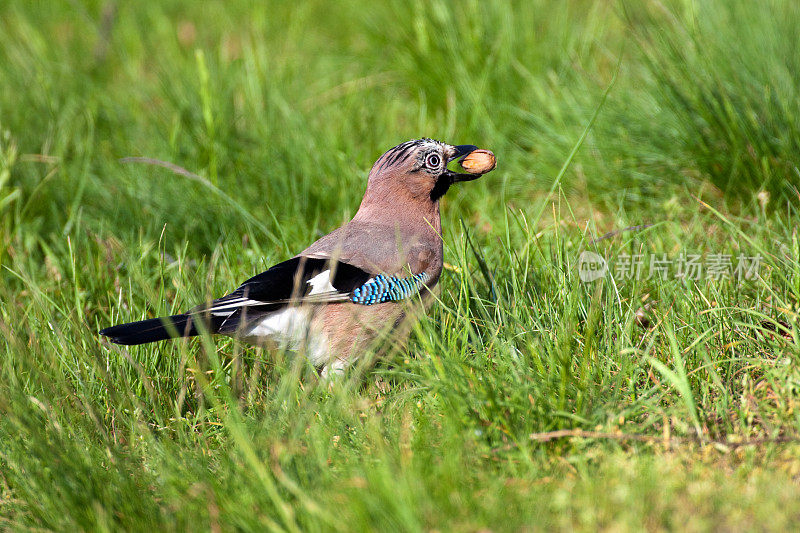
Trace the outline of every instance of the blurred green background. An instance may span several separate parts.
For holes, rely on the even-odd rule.
[[[510,530],[531,529],[784,529],[796,524],[800,449],[792,443],[738,447],[742,440],[789,439],[799,430],[797,327],[800,275],[796,209],[800,182],[800,4],[794,0],[494,1],[285,2],[67,1],[4,0],[0,5],[0,518],[6,527],[24,529]],[[453,189],[442,202],[448,263],[441,302],[397,357],[328,391],[301,362],[218,339],[119,350],[101,343],[95,332],[104,325],[183,310],[288,257],[355,214],[372,161],[393,145],[418,136],[479,145],[497,154],[498,170],[467,186]],[[744,287],[728,282],[580,285],[574,267],[580,249],[600,246],[602,254],[722,251],[764,255],[763,279]],[[530,433],[572,428],[618,435],[538,442]],[[596,235],[644,223],[656,226],[592,245]],[[123,158],[144,158],[172,163],[190,174]],[[622,432],[647,435],[647,443],[617,438]],[[645,302],[652,315],[644,329],[638,316]]]

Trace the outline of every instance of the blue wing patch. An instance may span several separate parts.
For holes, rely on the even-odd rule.
[[[405,278],[394,276],[379,275],[368,281],[352,292],[351,301],[356,304],[369,305],[391,301],[399,301],[416,295],[428,280],[430,276],[424,272]]]

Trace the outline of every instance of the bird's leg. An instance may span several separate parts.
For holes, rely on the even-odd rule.
[[[320,374],[322,380],[331,382],[343,376],[348,365],[345,359],[338,358],[334,358],[324,366]]]

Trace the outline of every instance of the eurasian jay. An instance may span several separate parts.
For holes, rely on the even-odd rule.
[[[350,222],[319,239],[299,254],[246,281],[233,292],[182,314],[128,323],[105,328],[99,332],[116,344],[135,345],[177,337],[190,337],[206,332],[232,336],[250,343],[278,345],[304,353],[325,376],[342,371],[387,330],[407,333],[415,315],[408,303],[421,301],[425,310],[432,299],[431,291],[438,283],[443,268],[443,253],[439,201],[453,183],[475,179],[494,168],[494,155],[470,145],[453,146],[430,139],[418,139],[403,143],[387,151],[374,164],[369,174],[366,190],[358,211]],[[474,153],[488,154],[490,164],[481,169],[465,163],[462,168],[470,169],[470,174],[453,172],[446,167],[454,160]]]

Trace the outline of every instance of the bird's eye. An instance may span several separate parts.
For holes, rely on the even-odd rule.
[[[436,153],[430,153],[426,158],[426,166],[432,169],[438,169],[441,163],[441,157]]]

